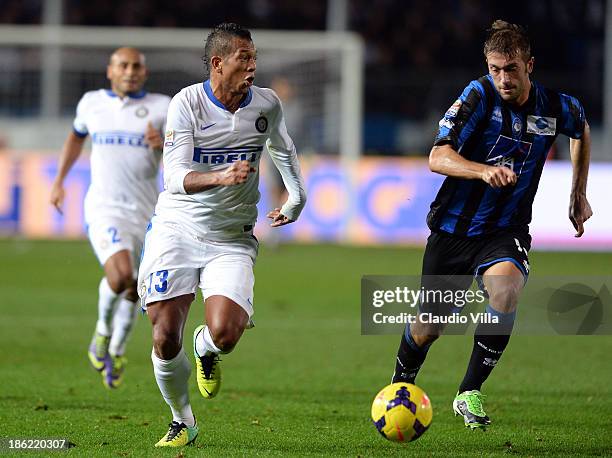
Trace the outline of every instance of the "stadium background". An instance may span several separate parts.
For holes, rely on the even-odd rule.
[[[303,3],[266,0],[227,2],[184,1],[169,8],[160,2],[126,1],[92,5],[85,2],[55,0],[5,1],[0,19],[0,55],[4,64],[0,70],[0,162],[0,234],[39,237],[84,237],[81,202],[89,181],[87,160],[82,161],[70,176],[66,216],[62,218],[46,203],[48,190],[55,173],[55,161],[81,95],[88,90],[106,86],[104,68],[113,42],[100,37],[115,33],[115,47],[123,44],[116,31],[129,31],[125,40],[137,40],[147,55],[151,73],[148,90],[171,94],[203,77],[201,58],[205,30],[223,18],[250,25],[260,52],[257,84],[274,87],[284,101],[289,129],[302,156],[311,198],[300,225],[282,230],[282,237],[287,240],[372,244],[387,243],[421,245],[427,232],[423,218],[440,182],[419,159],[428,153],[438,120],[470,80],[486,71],[481,51],[484,32],[495,17],[526,23],[532,36],[537,81],[577,96],[585,106],[593,137],[593,162],[589,192],[594,208],[604,208],[612,148],[605,134],[604,71],[606,6],[604,1],[514,2],[511,12],[494,3],[471,1],[420,2],[339,0]],[[583,240],[574,240],[558,186],[568,189],[571,173],[567,139],[558,140],[550,157],[556,164],[546,168],[536,203],[532,228],[535,248],[612,250],[612,214],[596,210]],[[269,179],[264,181],[261,211],[270,206]],[[62,24],[65,42],[53,40]],[[335,41],[324,41],[325,31],[339,36]],[[265,238],[266,227],[260,223],[257,232]],[[189,30],[192,34],[179,37],[176,32]]]
[[[202,78],[200,57],[206,29],[226,19],[251,27],[260,53],[257,84],[285,87],[288,123],[302,157],[310,200],[301,221],[282,230],[283,244],[275,250],[264,242],[256,270],[257,326],[227,360],[225,393],[211,408],[193,400],[207,427],[195,453],[217,455],[366,455],[407,454],[445,456],[462,444],[456,455],[609,455],[612,405],[610,337],[519,336],[514,338],[504,360],[486,386],[497,427],[484,436],[466,435],[447,411],[471,348],[471,337],[450,337],[435,346],[419,381],[433,399],[433,429],[409,449],[388,448],[367,421],[370,398],[387,382],[398,339],[359,336],[359,281],[363,274],[418,274],[425,235],[424,216],[441,178],[429,172],[425,161],[438,120],[469,80],[485,72],[481,49],[485,30],[496,17],[527,25],[533,40],[537,81],[577,96],[585,106],[593,134],[593,156],[588,191],[595,215],[578,241],[566,216],[571,175],[566,138],[558,141],[545,170],[534,210],[532,266],[539,275],[612,275],[612,214],[607,197],[612,169],[612,149],[606,101],[612,46],[606,46],[609,12],[605,0],[516,1],[511,4],[470,0],[407,2],[399,0],[337,0],[303,2],[274,0],[160,2],[136,0],[97,2],[69,0],[1,0],[0,15],[0,352],[0,420],[5,427],[0,437],[67,437],[76,444],[74,455],[147,456],[168,419],[151,374],[149,327],[143,318],[130,343],[127,384],[119,393],[106,393],[83,357],[95,319],[96,286],[102,273],[83,235],[82,200],[89,180],[87,155],[75,165],[67,182],[68,196],[63,218],[46,203],[61,144],[69,130],[76,103],[84,91],[106,86],[104,67],[112,45],[55,46],[54,26],[78,27],[95,42],[110,33],[159,34],[157,41],[190,29],[198,34],[198,41],[173,48],[143,46],[152,74],[146,89],[170,94]],[[359,74],[352,112],[343,100],[343,45],[336,39],[328,50],[323,37],[335,33],[360,44],[363,59],[349,67]],[[267,30],[275,40],[322,40],[318,47],[294,51],[261,48]],[[260,215],[270,206],[270,177],[263,180]],[[201,305],[195,305],[187,330],[193,329],[201,316]],[[348,153],[343,135],[355,134],[348,142],[359,150]],[[345,118],[358,121],[358,127],[347,133]],[[256,230],[266,238],[266,226],[260,222]]]

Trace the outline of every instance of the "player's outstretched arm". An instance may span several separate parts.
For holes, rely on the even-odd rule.
[[[584,232],[583,224],[592,216],[593,212],[586,196],[586,190],[590,157],[590,147],[591,143],[590,132],[590,128],[585,121],[584,133],[580,139],[576,139],[570,138],[570,153],[573,170],[573,176],[571,193],[570,197],[569,218],[576,230],[575,237],[581,237]]]
[[[239,161],[234,163],[229,167],[219,171],[209,172],[200,172],[190,171],[184,178],[183,185],[187,194],[191,194],[207,190],[217,186],[231,186],[241,184],[247,181],[249,174],[256,171],[249,161]]]
[[[516,184],[517,179],[516,175],[510,168],[506,167],[491,166],[469,160],[460,155],[450,144],[446,144],[438,146],[434,146],[431,151],[429,157],[429,167],[433,172],[452,177],[458,178],[483,180],[492,187],[495,188]]]
[[[63,185],[65,178],[80,155],[85,141],[85,137],[77,136],[74,132],[70,132],[63,146],[58,165],[58,172],[53,183],[50,196],[50,202],[57,210],[61,215],[62,211],[62,207],[65,195],[65,191]]]

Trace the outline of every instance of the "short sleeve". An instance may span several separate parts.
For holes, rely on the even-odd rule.
[[[561,117],[559,129],[559,133],[563,134],[571,138],[578,139],[582,138],[586,121],[584,109],[580,102],[574,97],[564,94],[560,94],[561,110]]]
[[[88,93],[85,93],[77,105],[76,116],[73,122],[73,131],[76,136],[83,138],[87,136],[89,132],[87,124],[87,108],[89,104],[88,101],[89,98]]]
[[[460,96],[445,113],[443,118],[439,122],[439,128],[434,143],[435,146],[450,144],[456,151],[460,150],[468,138],[473,134],[486,112],[486,100],[485,91],[482,85],[479,81],[472,81],[464,90]]]

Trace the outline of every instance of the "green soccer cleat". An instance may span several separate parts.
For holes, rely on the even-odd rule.
[[[194,332],[194,354],[196,365],[196,377],[199,390],[202,396],[206,399],[210,399],[216,396],[220,389],[221,385],[221,374],[220,359],[218,355],[214,353],[210,353],[205,356],[198,355],[195,344],[197,335],[204,329],[205,325],[199,325]]]
[[[107,388],[112,389],[118,388],[123,382],[123,376],[127,363],[127,359],[123,356],[115,356],[109,355],[107,362],[103,371],[102,370],[103,382]]]
[[[196,423],[192,428],[183,423],[179,423],[173,420],[169,425],[169,429],[165,436],[156,443],[154,447],[180,447],[192,444],[194,443],[200,431]]]
[[[106,364],[109,357],[108,352],[108,348],[110,340],[110,336],[105,336],[95,332],[89,347],[88,350],[88,357],[91,364],[94,369],[100,372],[104,369]]]
[[[461,415],[463,416],[465,426],[472,429],[480,428],[484,430],[491,422],[489,418],[483,410],[482,401],[483,396],[478,389],[457,394],[453,402],[453,410],[456,416]]]

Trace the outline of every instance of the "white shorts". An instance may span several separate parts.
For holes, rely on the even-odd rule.
[[[198,287],[202,290],[204,300],[213,295],[223,295],[239,305],[252,317],[253,313],[253,297],[254,279],[253,268],[257,254],[258,242],[249,232],[238,238],[226,241],[211,241],[189,234],[181,228],[153,220],[146,234],[138,278],[138,290],[144,310],[149,303],[168,299],[195,292]]]
[[[124,250],[130,251],[135,273],[136,273],[146,229],[146,224],[135,223],[122,218],[106,216],[97,219],[88,225],[87,231],[90,242],[102,267],[110,257],[119,251]]]

